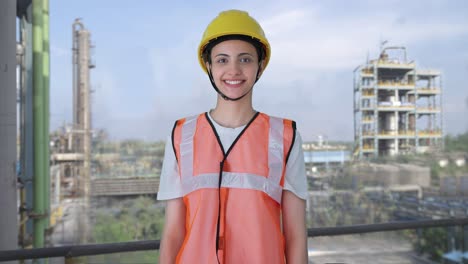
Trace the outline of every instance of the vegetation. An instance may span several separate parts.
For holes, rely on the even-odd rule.
[[[93,144],[93,175],[97,177],[159,177],[163,162],[165,143],[163,142],[148,142],[137,140],[129,140],[118,142],[112,142],[105,140],[96,140]]]
[[[366,194],[358,192],[340,192],[327,197],[316,197],[312,199],[310,207],[311,209],[308,225],[310,227],[329,227],[349,225],[368,224],[386,222],[390,221],[391,219],[392,208],[389,208],[384,205],[375,203],[368,198]]]
[[[468,165],[460,166],[455,163],[456,158],[463,157],[468,158],[468,132],[457,136],[447,135],[444,139],[445,151],[429,154],[407,155],[403,155],[392,157],[380,157],[371,161],[382,164],[389,163],[412,164],[429,167],[433,184],[438,184],[441,177],[448,176],[453,176],[468,175]],[[463,231],[450,233],[449,228],[426,228],[419,231],[413,230],[407,230],[399,233],[406,237],[413,245],[414,250],[423,256],[428,258],[438,263],[443,262],[443,255],[450,251],[448,246],[450,237],[460,245],[463,240]],[[361,198],[357,199],[364,202],[356,203],[349,199],[337,199],[335,204],[327,208],[323,213],[323,217],[316,217],[315,221],[321,222],[327,225],[354,224],[352,215],[355,213],[364,217],[360,221],[375,223],[380,221],[384,222],[391,220],[392,208],[380,208],[378,207],[372,208],[373,213],[362,211],[362,207],[368,207],[367,202]],[[332,181],[332,185],[337,189],[349,189],[353,184],[351,177],[337,177]],[[353,210],[348,210],[342,205],[345,203],[349,205],[353,204]],[[445,166],[441,166],[439,162],[444,158],[448,161]],[[382,212],[378,212],[379,208]]]
[[[454,156],[453,154],[460,156],[464,156],[466,160],[468,157],[468,131],[467,133],[456,135],[458,136],[447,135],[444,140],[445,144],[445,153],[449,159]],[[448,164],[444,167],[441,167],[436,159],[432,159],[430,164],[431,170],[431,176],[433,180],[438,181],[440,177],[447,176],[453,176],[466,175],[468,172],[468,166],[466,165],[460,167],[454,164],[453,160],[449,160]]]
[[[155,206],[156,202],[149,198],[139,198],[127,203],[123,203],[111,210],[101,210],[96,215],[93,236],[96,243],[122,242],[140,240],[160,239],[164,218],[163,208]],[[142,175],[160,170],[164,153],[164,142],[151,143],[142,141],[132,140],[121,142],[111,142],[104,140],[94,143],[95,167],[98,173],[109,176]],[[348,225],[384,222],[390,221],[393,208],[375,204],[365,194],[344,192],[328,197],[324,200],[311,201],[312,205],[309,220],[309,227],[318,227]],[[435,261],[441,261],[442,255],[447,252],[448,234],[447,229],[441,228],[422,229],[418,236],[417,231],[405,231],[405,235],[413,242],[415,250]],[[402,163],[413,164],[431,167],[431,178],[437,183],[441,176],[468,172],[468,166],[458,167],[451,162],[444,168],[440,167],[437,157],[427,154],[419,154],[380,158],[372,161],[378,163]],[[140,252],[116,254],[93,257],[93,263],[157,263],[157,251]],[[455,153],[468,153],[468,132],[457,136],[447,135],[444,139],[445,151],[437,154],[450,156]],[[336,189],[348,189],[354,184],[351,177],[334,177],[329,184]],[[312,188],[312,182],[308,183]]]
[[[434,184],[438,185],[439,177],[465,175],[468,173],[468,166],[457,166],[452,159],[455,157],[462,156],[468,159],[468,132],[454,136],[450,135],[445,136],[444,141],[444,151],[440,152],[435,155],[427,153],[423,154],[401,155],[390,157],[376,157],[369,161],[380,164],[393,163],[413,164],[417,165],[430,167],[431,174],[431,178]],[[439,162],[443,157],[449,160],[448,164],[444,167],[439,166]]]
[[[449,250],[448,247],[449,229],[445,228],[430,228],[426,229],[423,229],[418,236],[414,231],[412,238],[414,248],[416,249],[418,253],[428,256],[432,260],[438,262],[442,262],[442,256]],[[449,154],[452,153],[464,153],[466,159],[468,155],[468,132],[456,136],[448,135],[444,138],[445,146],[445,153]],[[433,180],[437,180],[442,176],[446,175],[455,176],[461,173],[468,173],[468,166],[458,167],[451,162],[445,167],[441,167],[436,160],[431,160],[430,166],[431,170],[431,176]],[[463,232],[453,232],[454,236],[454,241],[462,241],[463,237]]]
[[[443,254],[447,252],[448,248],[447,249],[448,235],[446,229],[442,228],[428,228],[420,231],[420,236],[413,240],[413,246],[418,252],[418,253],[427,255],[430,259],[441,263]]]
[[[93,232],[94,243],[108,243],[125,242],[143,240],[155,240],[160,239],[164,220],[164,207],[158,207],[153,199],[145,197],[141,197],[125,203],[106,211],[104,209],[97,211]],[[134,252],[105,255],[93,257],[92,263],[157,263],[158,251],[143,251],[141,252]]]
[[[448,134],[445,138],[445,151],[448,152],[463,152],[468,153],[468,132],[454,136]]]
[[[461,227],[439,227],[437,228],[428,228],[417,230],[408,230],[402,231],[403,236],[412,241],[413,247],[417,253],[437,263],[443,263],[443,255],[447,253],[451,250],[449,247],[449,237],[452,250],[456,243],[459,249],[463,243],[464,239],[464,233]]]

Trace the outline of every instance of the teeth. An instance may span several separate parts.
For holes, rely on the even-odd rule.
[[[225,82],[231,85],[241,84],[240,83],[242,82],[239,80],[234,81],[226,80]]]

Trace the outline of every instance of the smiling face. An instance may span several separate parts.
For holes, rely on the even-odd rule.
[[[257,51],[253,45],[245,41],[239,40],[226,40],[214,46],[211,52],[211,65],[207,64],[207,68],[211,69],[212,76],[216,85],[221,92],[228,97],[233,98],[238,98],[249,92],[255,83],[259,66]],[[251,97],[251,93],[246,96],[247,97]]]

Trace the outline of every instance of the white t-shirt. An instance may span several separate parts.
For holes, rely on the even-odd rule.
[[[290,154],[286,167],[284,189],[290,191],[300,198],[306,200],[308,195],[304,159],[302,148],[302,138],[297,130],[293,147]],[[177,164],[173,150],[171,137],[169,136],[166,142],[164,159],[161,174],[158,194],[157,195],[157,200],[165,200],[178,198],[183,196],[180,178],[179,176]],[[212,122],[223,146],[224,150],[228,150],[229,148],[245,126],[234,128],[229,128],[223,127],[214,121],[210,115],[208,115]]]

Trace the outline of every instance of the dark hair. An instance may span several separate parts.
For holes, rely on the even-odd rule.
[[[224,41],[231,40],[241,40],[249,43],[253,45],[255,48],[257,52],[259,62],[263,60],[266,56],[266,53],[264,45],[257,39],[249,36],[236,34],[234,35],[228,35],[219,37],[214,39],[209,42],[208,43],[203,50],[202,55],[203,61],[211,64],[211,52],[214,47],[215,46],[220,43]]]

